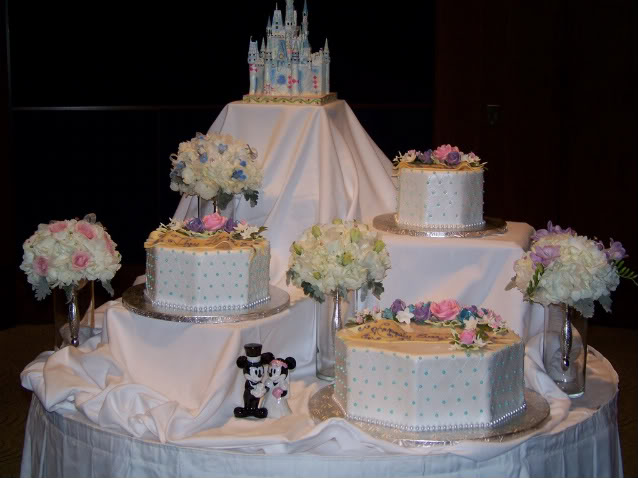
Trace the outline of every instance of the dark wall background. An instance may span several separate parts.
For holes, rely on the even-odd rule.
[[[425,149],[446,141],[477,153],[489,163],[486,179],[486,211],[489,215],[527,222],[539,229],[549,219],[585,234],[621,240],[631,254],[637,254],[636,227],[636,5],[628,0],[601,5],[593,2],[512,3],[507,1],[431,2],[372,6],[369,2],[309,0],[311,42],[316,51],[328,36],[332,60],[332,89],[349,102],[365,129],[389,158],[409,148]],[[8,108],[3,120],[3,149],[7,170],[4,192],[10,204],[15,233],[10,264],[20,281],[21,244],[41,222],[95,212],[119,245],[125,264],[143,264],[143,242],[149,231],[173,213],[180,197],[168,188],[169,155],[197,131],[206,131],[226,103],[240,99],[247,90],[246,60],[249,37],[262,38],[275,1],[177,2],[166,7],[144,2],[85,4],[15,0],[7,2],[3,23],[7,29],[3,77]],[[626,284],[615,295],[616,315],[599,320],[631,327],[629,298],[637,291]],[[4,325],[24,319],[17,315],[5,318]]]

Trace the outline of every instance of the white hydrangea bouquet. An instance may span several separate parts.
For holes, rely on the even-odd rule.
[[[215,200],[219,209],[225,209],[235,194],[243,194],[251,206],[256,206],[258,199],[258,189],[262,186],[263,172],[256,162],[257,152],[247,144],[228,135],[216,133],[203,134],[197,133],[195,138],[180,144],[177,154],[171,154],[172,169],[170,175],[171,182],[170,186],[172,190],[191,196],[197,196],[206,200]]]
[[[355,221],[345,222],[336,218],[331,224],[313,226],[307,229],[298,240],[292,243],[290,250],[291,254],[287,274],[287,282],[303,289],[305,294],[321,303],[325,300],[325,295],[338,291],[345,297],[348,290],[362,289],[362,301],[369,289],[378,299],[383,291],[382,281],[391,265],[387,249],[379,234],[368,227]]]
[[[36,232],[23,243],[23,261],[20,267],[26,274],[38,300],[44,299],[56,287],[64,289],[69,298],[73,286],[77,286],[82,280],[99,280],[111,295],[115,294],[109,282],[121,266],[121,256],[110,236],[102,225],[95,221],[95,215],[91,214],[80,220],[75,219],[52,222],[48,224],[40,224]]]
[[[526,300],[536,302],[546,306],[552,304],[565,304],[574,308],[586,318],[594,317],[594,305],[596,301],[609,313],[612,303],[610,295],[617,287],[622,277],[636,283],[637,274],[625,266],[623,260],[627,255],[621,243],[611,239],[608,248],[600,241],[578,235],[571,228],[563,229],[559,226],[553,226],[550,220],[547,228],[536,231],[532,238],[530,249],[523,257],[515,262],[514,267],[516,274],[508,288],[516,287],[523,293]]]

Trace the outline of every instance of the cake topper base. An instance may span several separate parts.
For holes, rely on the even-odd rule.
[[[252,308],[219,310],[215,311],[191,311],[173,308],[166,308],[153,305],[144,292],[146,284],[139,284],[131,287],[125,291],[122,297],[122,302],[125,308],[138,315],[155,319],[176,322],[202,324],[210,324],[233,323],[260,319],[274,315],[288,308],[290,304],[290,296],[286,291],[270,284],[270,300]]]
[[[503,234],[507,232],[507,225],[506,221],[497,218],[485,217],[485,225],[471,230],[463,230],[447,229],[434,227],[407,227],[397,223],[395,213],[387,213],[375,217],[373,220],[373,227],[378,230],[395,234],[419,237],[446,238],[478,238],[493,235]]]
[[[476,428],[441,431],[426,431],[422,432],[408,431],[355,420],[348,419],[333,397],[334,385],[330,385],[321,389],[312,396],[309,402],[309,411],[311,416],[317,423],[332,418],[343,418],[374,438],[385,440],[404,447],[410,448],[452,445],[461,440],[479,440],[487,442],[493,441],[502,442],[506,440],[517,438],[521,435],[542,425],[549,415],[550,409],[548,402],[538,393],[528,388],[525,389],[526,409],[501,426],[489,428]]]
[[[337,93],[333,93],[315,96],[298,96],[282,95],[276,96],[272,95],[252,94],[247,94],[243,96],[243,103],[262,104],[284,104],[311,105],[322,106],[337,100]]]

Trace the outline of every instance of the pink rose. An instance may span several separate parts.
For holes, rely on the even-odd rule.
[[[36,273],[41,276],[46,276],[48,272],[48,270],[49,262],[47,258],[43,256],[37,256],[33,262],[33,266]]]
[[[210,231],[216,231],[224,227],[227,221],[227,218],[223,216],[216,212],[215,214],[208,215],[203,218],[203,222],[205,230]]]
[[[452,299],[447,299],[440,302],[432,302],[430,306],[430,312],[436,317],[441,320],[445,321],[450,320],[456,317],[460,311],[461,308],[457,301]]]
[[[283,393],[283,389],[279,387],[277,387],[272,391],[272,394],[275,398],[280,399]]]
[[[92,225],[91,225],[85,221],[79,221],[76,225],[76,231],[80,233],[86,237],[87,239],[91,240],[96,237],[96,234],[94,229]]]
[[[67,225],[67,221],[57,221],[57,222],[50,224],[48,228],[51,233],[54,234],[62,231],[66,229]]]
[[[107,251],[112,255],[115,255],[115,251],[112,240],[106,231],[105,230],[103,235]]]
[[[72,261],[72,265],[74,269],[82,269],[86,268],[91,258],[90,254],[84,251],[77,251],[73,253],[71,261]]]
[[[455,146],[453,147],[449,144],[445,144],[447,145],[440,145],[433,153],[433,154],[438,160],[443,161],[447,156],[450,152],[459,152],[459,148]]]
[[[476,337],[476,333],[474,329],[465,329],[459,334],[459,339],[461,343],[467,345],[471,345],[474,341]]]

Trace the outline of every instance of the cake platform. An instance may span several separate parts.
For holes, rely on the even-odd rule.
[[[337,93],[332,92],[323,95],[311,96],[301,96],[277,95],[247,94],[243,96],[243,103],[266,104],[299,105],[313,105],[322,106],[337,100]]]
[[[145,284],[139,284],[131,287],[125,291],[122,297],[122,302],[125,308],[131,312],[141,316],[167,321],[200,324],[210,324],[233,323],[265,318],[280,313],[290,306],[290,297],[287,292],[270,284],[270,300],[249,308],[226,309],[210,311],[191,311],[182,309],[162,307],[154,305],[144,293]]]
[[[395,234],[415,236],[416,237],[455,238],[475,238],[493,235],[503,234],[507,232],[507,224],[504,220],[496,218],[485,217],[485,224],[479,227],[464,229],[441,228],[436,226],[428,227],[409,227],[397,223],[395,213],[387,213],[375,217],[373,221],[373,226],[378,230]]]
[[[363,431],[375,438],[381,439],[407,448],[422,447],[428,447],[438,445],[449,445],[460,440],[502,441],[509,438],[514,438],[542,425],[549,415],[550,407],[547,401],[538,393],[528,388],[525,391],[526,408],[520,413],[514,416],[507,422],[499,426],[493,427],[458,429],[435,427],[430,431],[416,431],[387,427],[379,424],[356,420],[346,417],[344,412],[333,398],[334,385],[330,385],[321,389],[312,396],[308,405],[310,414],[317,423],[333,418],[343,418]]]

